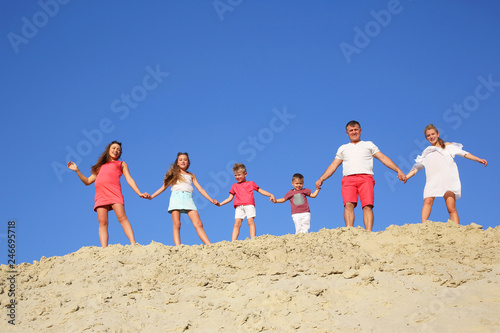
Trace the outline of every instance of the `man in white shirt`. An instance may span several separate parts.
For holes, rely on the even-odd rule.
[[[365,229],[372,231],[374,219],[373,211],[374,201],[374,186],[375,182],[373,178],[373,156],[381,161],[384,165],[398,173],[398,179],[405,182],[406,176],[394,162],[380,151],[377,146],[370,141],[363,141],[360,139],[361,129],[359,122],[353,120],[346,124],[346,132],[351,142],[343,145],[338,149],[335,159],[316,183],[316,187],[320,188],[324,181],[333,175],[338,167],[343,163],[342,194],[344,205],[344,219],[347,227],[353,227],[355,218],[354,209],[357,206],[358,196],[361,202]]]

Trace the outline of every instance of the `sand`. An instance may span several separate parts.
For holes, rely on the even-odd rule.
[[[60,257],[43,258],[38,262],[17,265],[15,327],[8,323],[9,287],[9,266],[0,265],[0,332],[276,332],[500,332],[500,227],[484,230],[478,225],[458,226],[452,223],[429,222],[389,227],[383,231],[372,233],[360,228],[324,229],[316,233],[279,236],[264,235],[251,240],[218,243],[206,246],[167,246],[154,242],[148,245],[111,245],[106,248],[84,247],[76,252]]]

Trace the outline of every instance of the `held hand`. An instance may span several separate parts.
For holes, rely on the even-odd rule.
[[[146,192],[142,193],[141,193],[140,197],[145,199],[149,199],[149,200],[151,199],[151,195]]]
[[[77,165],[73,162],[69,161],[67,165],[68,168],[73,171],[77,171],[78,169]]]
[[[276,203],[276,197],[275,199],[274,195],[271,194],[270,197],[270,201],[274,203]]]
[[[409,177],[410,173],[408,173],[405,177],[407,178],[404,180],[404,184],[407,184],[405,183],[409,180],[410,176]]]
[[[211,201],[214,205],[219,206],[220,206],[219,202],[215,199],[211,199]]]
[[[316,183],[316,188],[319,189],[321,188],[323,181],[322,180],[318,180]]]
[[[407,176],[403,173],[400,171],[398,173],[398,178],[399,180],[404,182],[405,184],[407,180]]]

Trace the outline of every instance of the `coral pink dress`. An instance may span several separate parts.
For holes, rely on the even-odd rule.
[[[124,204],[124,199],[121,190],[120,178],[122,175],[122,161],[111,161],[101,166],[101,167],[95,181],[95,203],[94,212],[98,207],[110,205],[117,203]]]

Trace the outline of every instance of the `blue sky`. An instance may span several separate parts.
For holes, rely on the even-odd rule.
[[[500,119],[499,3],[495,1],[252,1],[240,0],[200,1],[119,1],[97,2],[43,0],[38,1],[10,1],[0,4],[2,127],[0,135],[3,143],[0,241],[0,263],[7,263],[7,221],[16,221],[16,262],[31,262],[45,256],[64,255],[85,246],[99,246],[97,214],[93,211],[94,186],[85,187],[74,173],[64,167],[68,159],[75,161],[86,176],[109,141],[122,141],[123,157],[141,191],[152,193],[161,186],[163,177],[178,152],[190,152],[191,170],[205,189],[220,202],[226,198],[234,179],[230,168],[235,161],[247,164],[248,179],[280,198],[291,188],[291,176],[298,171],[305,176],[305,187],[311,188],[332,161],[339,146],[349,141],[343,126],[354,118],[362,124],[362,139],[372,141],[406,173],[412,166],[414,157],[427,146],[422,129],[431,122],[437,126],[447,141],[459,142],[473,154],[488,160],[488,168],[457,156],[462,183],[462,198],[456,202],[462,224],[477,223],[489,228],[500,224],[494,207],[500,204],[497,173],[499,161],[495,127]],[[419,223],[425,177],[423,171],[405,184],[396,181],[395,174],[375,159],[375,232],[394,224]],[[122,179],[125,208],[139,244],[158,242],[173,246],[171,216],[166,212],[170,189],[151,201],[139,198]],[[312,231],[344,226],[339,169],[324,185],[318,197],[310,200]],[[294,232],[289,203],[273,204],[257,193],[257,234],[283,235]],[[212,242],[230,240],[235,213],[231,205],[216,208],[198,194],[195,199],[208,236]],[[110,216],[110,244],[129,244],[113,212]],[[182,218],[181,241],[185,244],[201,244],[188,218]],[[446,221],[448,216],[443,200],[437,199],[430,220]],[[362,211],[357,207],[355,226],[362,225]],[[248,238],[248,227],[244,221],[239,239]]]

